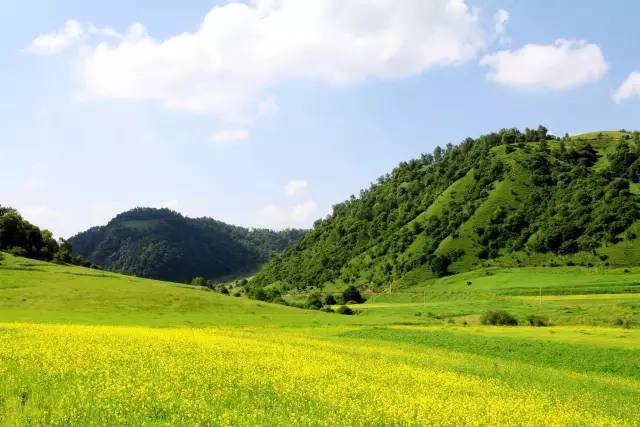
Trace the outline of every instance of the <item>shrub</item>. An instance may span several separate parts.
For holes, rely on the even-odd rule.
[[[482,315],[481,319],[481,323],[485,325],[509,325],[513,326],[518,325],[518,320],[511,314],[506,311],[502,310],[497,310],[495,311],[488,311]]]
[[[206,282],[204,278],[202,277],[196,277],[191,280],[190,285],[194,286],[198,286],[202,287],[206,286]]]
[[[249,298],[259,300],[264,302],[267,298],[267,294],[263,288],[261,287],[258,287],[251,289],[248,294]]]
[[[346,315],[353,315],[354,313],[354,311],[350,308],[347,306],[344,305],[339,307],[335,310],[336,313]]]
[[[632,328],[631,327],[631,321],[628,319],[617,318],[614,323],[615,326],[620,326],[626,329]]]
[[[15,246],[8,249],[7,252],[14,256],[25,257],[26,257],[28,253],[27,252],[25,248]]]
[[[549,324],[548,320],[549,319],[544,316],[538,315],[530,315],[527,317],[527,321],[530,326],[543,327],[548,326]]]
[[[324,302],[325,305],[329,306],[337,304],[337,302],[335,298],[332,294],[330,294],[326,296]]]
[[[359,290],[355,287],[355,286],[351,285],[343,292],[343,299],[344,301],[348,301],[350,303],[352,302],[358,304],[365,302],[366,300],[361,294]]]
[[[322,300],[320,298],[317,294],[313,294],[308,297],[308,298],[305,304],[305,308],[311,309],[318,310],[322,308],[323,306]]]

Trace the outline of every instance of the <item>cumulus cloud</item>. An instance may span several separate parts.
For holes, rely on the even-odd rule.
[[[248,4],[237,2],[213,7],[197,30],[158,40],[141,31],[135,39],[130,37],[111,43],[103,42],[91,49],[82,60],[84,81],[88,93],[99,97],[156,101],[169,108],[230,118],[243,117],[273,110],[274,104],[263,103],[268,88],[285,80],[309,80],[335,84],[353,84],[370,78],[393,79],[420,74],[435,67],[458,64],[474,58],[484,48],[487,37],[474,12],[461,0],[379,0],[374,2],[359,0],[346,2],[341,0],[254,0]]]
[[[226,129],[212,134],[209,138],[210,143],[217,145],[219,145],[237,142],[243,141],[249,139],[249,131],[242,129]]]
[[[61,28],[51,33],[43,34],[34,39],[27,47],[26,50],[35,54],[47,55],[59,53],[72,45],[84,36],[84,31],[83,27],[77,20],[70,20],[65,22]]]
[[[494,34],[498,39],[500,43],[504,44],[508,44],[512,41],[506,35],[506,26],[510,17],[510,13],[503,9],[499,9],[494,16]]]
[[[307,190],[308,186],[308,182],[304,180],[292,180],[286,184],[285,189],[287,195],[293,197],[302,194]]]
[[[628,100],[634,97],[640,97],[640,72],[634,71],[629,75],[615,91],[612,96],[614,101],[617,103],[620,103]]]
[[[272,228],[297,227],[306,227],[311,225],[313,219],[317,217],[318,204],[311,198],[307,197],[297,203],[271,204],[263,207],[258,213],[258,221],[260,226]],[[295,179],[290,181],[285,185],[284,190],[287,196],[299,198],[308,192],[309,185],[306,180]]]
[[[265,226],[273,228],[294,227],[303,227],[308,226],[314,217],[317,210],[317,203],[313,200],[307,200],[291,206],[277,205],[268,205],[263,208],[260,213],[260,222]]]
[[[508,86],[523,88],[560,91],[598,80],[606,74],[608,66],[599,46],[582,41],[559,39],[550,45],[528,44],[517,50],[505,50],[484,56],[480,63],[493,69],[486,75],[489,79]]]

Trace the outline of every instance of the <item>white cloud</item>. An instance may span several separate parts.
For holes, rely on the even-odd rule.
[[[600,49],[596,44],[591,44],[581,41],[559,39],[550,45],[528,44],[515,51],[505,50],[484,56],[481,63],[492,68],[486,77],[499,83],[514,87],[560,91],[591,82],[599,79],[606,74],[608,66]]]
[[[506,35],[506,26],[510,17],[510,13],[503,9],[499,9],[494,16],[494,32],[500,43],[504,44],[508,44],[512,41]]]
[[[279,111],[279,107],[273,98],[269,98],[259,103],[258,108],[258,116],[272,116],[276,115]]]
[[[371,78],[393,79],[420,74],[434,67],[459,64],[476,57],[478,52],[485,47],[487,35],[480,25],[476,14],[461,0],[378,0],[374,2],[359,0],[346,2],[342,0],[253,0],[248,4],[236,2],[211,8],[197,31],[173,36],[163,40],[157,40],[140,31],[137,38],[127,38],[111,44],[104,42],[90,50],[83,58],[83,77],[88,93],[99,97],[156,101],[169,108],[230,118],[254,117],[265,110],[273,111],[273,104],[261,104],[269,87],[285,80],[309,80],[335,84],[352,84]]]
[[[88,32],[89,34],[97,36],[113,38],[126,41],[133,42],[138,41],[144,38],[147,38],[148,36],[147,30],[145,26],[139,23],[133,23],[128,30],[126,34],[122,34],[109,27],[100,28],[92,25],[89,27]]]
[[[239,129],[226,129],[213,134],[209,137],[209,141],[213,144],[219,145],[243,141],[249,139],[249,133],[247,130]]]
[[[317,210],[317,205],[315,201],[310,199],[292,206],[278,205],[268,205],[261,209],[259,220],[262,226],[273,228],[296,227],[304,227],[309,226],[314,217],[314,215]]]
[[[287,195],[293,197],[304,193],[308,188],[308,182],[304,180],[292,180],[286,184],[285,189]]]
[[[629,100],[631,98],[640,96],[640,72],[634,70],[623,82],[615,91],[612,96],[614,101],[618,103]]]
[[[35,54],[49,55],[61,52],[84,36],[84,31],[83,27],[77,20],[70,20],[64,23],[63,27],[53,33],[43,34],[34,39],[27,47],[26,50]]]

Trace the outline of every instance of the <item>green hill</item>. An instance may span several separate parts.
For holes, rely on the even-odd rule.
[[[184,282],[198,276],[213,280],[227,278],[252,273],[272,255],[281,251],[301,237],[305,231],[299,230],[286,230],[278,232],[264,229],[249,229],[233,226],[208,218],[189,218],[167,209],[138,208],[118,215],[106,225],[92,228],[69,239],[73,247],[73,255],[79,255],[108,270],[152,278]]]
[[[506,129],[474,139],[468,138],[456,146],[448,144],[445,149],[437,147],[433,153],[402,163],[359,195],[334,206],[331,215],[319,221],[299,242],[271,261],[254,277],[253,286],[276,285],[285,290],[317,288],[332,284],[343,286],[350,283],[377,290],[414,285],[433,278],[489,266],[504,267],[578,265],[620,266],[635,265],[640,261],[640,243],[636,238],[640,225],[640,197],[638,193],[640,174],[640,134],[636,132],[602,132],[560,138],[549,135],[544,127],[533,130]]]
[[[85,324],[201,327],[213,325],[242,325],[263,323],[265,319],[274,324],[304,324],[328,315],[220,294],[204,288],[129,276],[76,266],[50,263],[0,253],[0,321]]]

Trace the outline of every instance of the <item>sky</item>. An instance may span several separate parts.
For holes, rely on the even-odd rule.
[[[0,34],[0,204],[17,208],[28,220],[62,238],[107,222],[118,213],[138,206],[167,207],[192,217],[208,216],[237,225],[268,228],[307,227],[331,212],[331,207],[368,186],[399,163],[446,144],[505,128],[546,126],[557,135],[599,130],[640,128],[640,26],[640,2],[621,0],[614,2],[571,0],[550,3],[518,0],[283,0],[227,1],[111,0],[107,2],[25,0],[2,5]]]

